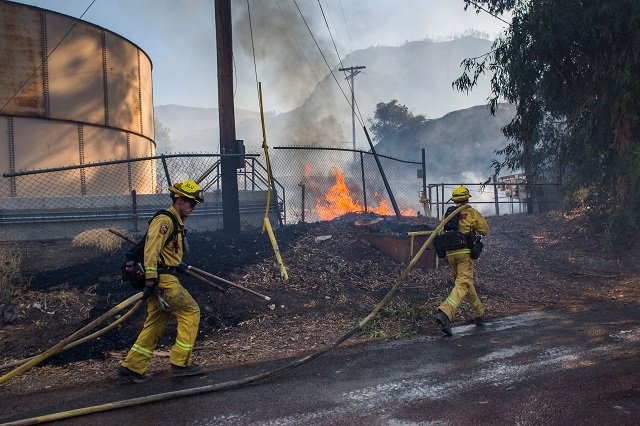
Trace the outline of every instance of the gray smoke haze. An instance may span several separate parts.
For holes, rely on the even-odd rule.
[[[246,91],[255,88],[256,72],[258,81],[262,82],[265,111],[271,109],[272,94],[277,94],[277,108],[287,111],[301,106],[329,71],[323,58],[318,49],[319,45],[330,67],[335,67],[339,60],[319,11],[309,9],[313,7],[318,8],[317,4],[302,1],[297,2],[304,19],[293,2],[279,2],[249,1],[250,15],[246,4],[235,3],[232,12],[234,19],[234,51],[239,81],[242,74],[246,79],[248,69],[254,84],[246,84],[243,89],[238,88],[238,96],[246,96]],[[320,103],[315,99],[312,105],[306,105],[300,110],[289,113],[281,123],[270,123],[270,133],[277,144],[292,145],[321,145],[330,134],[332,138],[342,139],[342,129],[335,114],[336,109],[333,93],[338,90],[335,84],[325,88],[326,95]],[[307,24],[314,35],[315,39],[310,35]],[[255,51],[255,72],[253,60]],[[253,32],[253,46],[251,37]]]
[[[235,2],[232,12],[234,19],[234,50],[238,65],[248,66],[252,80],[256,80],[253,65],[253,54],[254,50],[258,78],[269,92],[280,94],[281,112],[300,106],[313,90],[316,84],[327,74],[328,70],[309,31],[293,2],[283,2],[253,1],[249,3],[251,11],[251,29],[246,2]],[[318,9],[311,11],[312,3],[299,1],[298,4],[317,42],[331,67],[339,62]],[[252,48],[251,33],[253,33],[253,50]]]

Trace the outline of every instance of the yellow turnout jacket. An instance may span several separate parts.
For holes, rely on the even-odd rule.
[[[489,227],[483,216],[476,210],[472,206],[459,212],[460,218],[458,229],[459,231],[465,234],[475,230],[479,234],[483,236],[487,235],[489,232]],[[465,253],[470,253],[470,248],[462,248],[464,249],[452,250],[448,250],[446,253],[447,256]],[[457,204],[456,207],[461,206]]]
[[[173,206],[167,209],[177,220],[178,228],[177,238],[173,241],[173,221],[165,214],[158,215],[150,222],[145,242],[144,256],[145,279],[156,279],[158,276],[158,266],[163,263],[167,267],[177,267],[182,261],[184,251],[184,223]],[[166,246],[165,243],[168,239],[172,239]]]

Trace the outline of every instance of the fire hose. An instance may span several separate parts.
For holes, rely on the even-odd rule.
[[[72,342],[60,349],[59,353],[77,346],[102,335],[108,332],[129,318],[143,305],[143,301],[139,300],[130,310],[110,324],[102,329],[82,338]],[[0,370],[16,367],[24,364],[31,360],[39,356],[37,355],[24,359],[15,361],[1,365],[0,366]]]
[[[111,310],[76,332],[42,354],[0,365],[0,371],[9,368],[20,367],[0,377],[0,384],[4,383],[12,378],[53,355],[70,349],[102,335],[113,329],[133,315],[144,303],[139,297],[133,297],[124,301],[116,307],[117,311]],[[186,274],[198,280],[207,284],[224,293],[226,289],[206,279],[202,275],[218,280],[236,288],[257,296],[270,302],[271,298],[237,284],[194,267],[188,265]],[[122,316],[107,326],[91,334],[76,340],[80,336],[101,324],[109,318],[136,301],[139,302]],[[107,229],[112,233],[119,236],[133,244],[137,243],[133,239],[113,229]],[[143,293],[139,293],[140,297]]]
[[[138,309],[142,303],[141,299],[142,293],[140,292],[130,297],[111,309],[107,312],[91,322],[39,355],[31,358],[20,365],[19,367],[0,377],[0,385],[19,374],[29,369],[35,365],[56,354],[66,349],[81,336],[88,331],[96,327],[128,306],[135,302],[139,303],[131,309]]]
[[[424,252],[434,239],[443,229],[445,224],[461,211],[471,206],[465,204],[455,209],[452,213],[445,217],[426,240],[407,266],[396,280],[385,296],[380,300],[369,314],[338,339],[316,352],[275,369],[264,373],[235,380],[210,385],[151,395],[66,411],[5,423],[7,425],[28,425],[54,421],[134,406],[211,392],[230,389],[245,385],[256,383],[271,378],[276,377],[288,371],[298,367],[332,350],[363,329],[381,310],[401,286],[409,273],[415,266]]]

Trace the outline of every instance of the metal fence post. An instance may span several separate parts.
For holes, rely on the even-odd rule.
[[[429,203],[430,203],[429,207],[430,215],[432,210],[433,204],[432,191],[432,187],[430,184],[428,187],[428,195]],[[437,207],[437,203],[436,206],[436,214],[438,214]]]
[[[305,221],[305,183],[300,181],[299,185],[301,188],[301,220],[303,224]]]
[[[422,160],[422,183],[423,193],[426,197],[426,153],[425,148],[421,148]]]
[[[367,198],[366,189],[365,178],[364,169],[364,165],[363,154],[361,151],[360,154],[361,174],[362,180],[362,187],[363,191],[364,207],[365,213],[368,212]]]
[[[138,221],[137,200],[137,194],[135,189],[131,191],[132,203],[132,207],[134,222],[134,231],[138,233]]]
[[[165,173],[165,177],[167,182],[167,186],[168,188],[172,186],[171,178],[170,177],[166,160],[164,154],[161,154],[161,159],[163,166],[163,168]]]
[[[255,167],[255,163],[256,159],[253,157],[251,157],[251,166],[252,168],[251,173],[251,177],[252,191],[255,191],[256,186],[255,185],[255,174],[256,172]]]
[[[495,174],[492,176],[493,180],[494,192],[495,208],[495,212],[496,216],[499,216],[500,215],[499,210],[499,202],[498,195],[499,197],[497,186],[496,176]]]

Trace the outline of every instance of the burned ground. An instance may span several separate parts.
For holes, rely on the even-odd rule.
[[[289,274],[289,281],[282,281],[268,237],[256,229],[231,237],[222,232],[190,233],[190,264],[274,298],[270,303],[231,287],[225,295],[187,276],[181,280],[201,306],[202,316],[195,359],[209,369],[307,354],[333,341],[369,312],[406,268],[357,238],[360,234],[381,231],[381,225],[389,225],[385,232],[407,232],[391,219],[367,226],[370,215],[349,215],[330,221],[284,227],[277,232],[277,241]],[[489,319],[548,307],[577,306],[590,300],[636,297],[640,294],[639,277],[634,257],[603,249],[600,231],[582,214],[545,214],[489,217],[491,231],[476,269],[476,285]],[[132,289],[120,282],[119,268],[127,245],[106,253],[91,248],[75,247],[68,240],[4,244],[0,247],[17,254],[21,260],[20,274],[15,277],[11,296],[1,301],[0,310],[6,317],[0,329],[0,365],[42,352],[134,293]],[[7,384],[15,391],[25,392],[45,386],[61,386],[113,377],[113,369],[136,338],[145,316],[143,309],[119,327],[100,338],[57,355]],[[396,295],[377,318],[349,344],[360,344],[372,339],[397,338],[419,334],[440,335],[430,315],[451,288],[450,270],[442,265],[435,270],[413,269]],[[171,324],[152,361],[151,373],[165,375],[168,349],[176,334]],[[471,322],[471,312],[465,304],[454,322]],[[407,226],[412,229],[429,227],[414,221]],[[38,384],[28,380],[32,374],[39,374]]]

